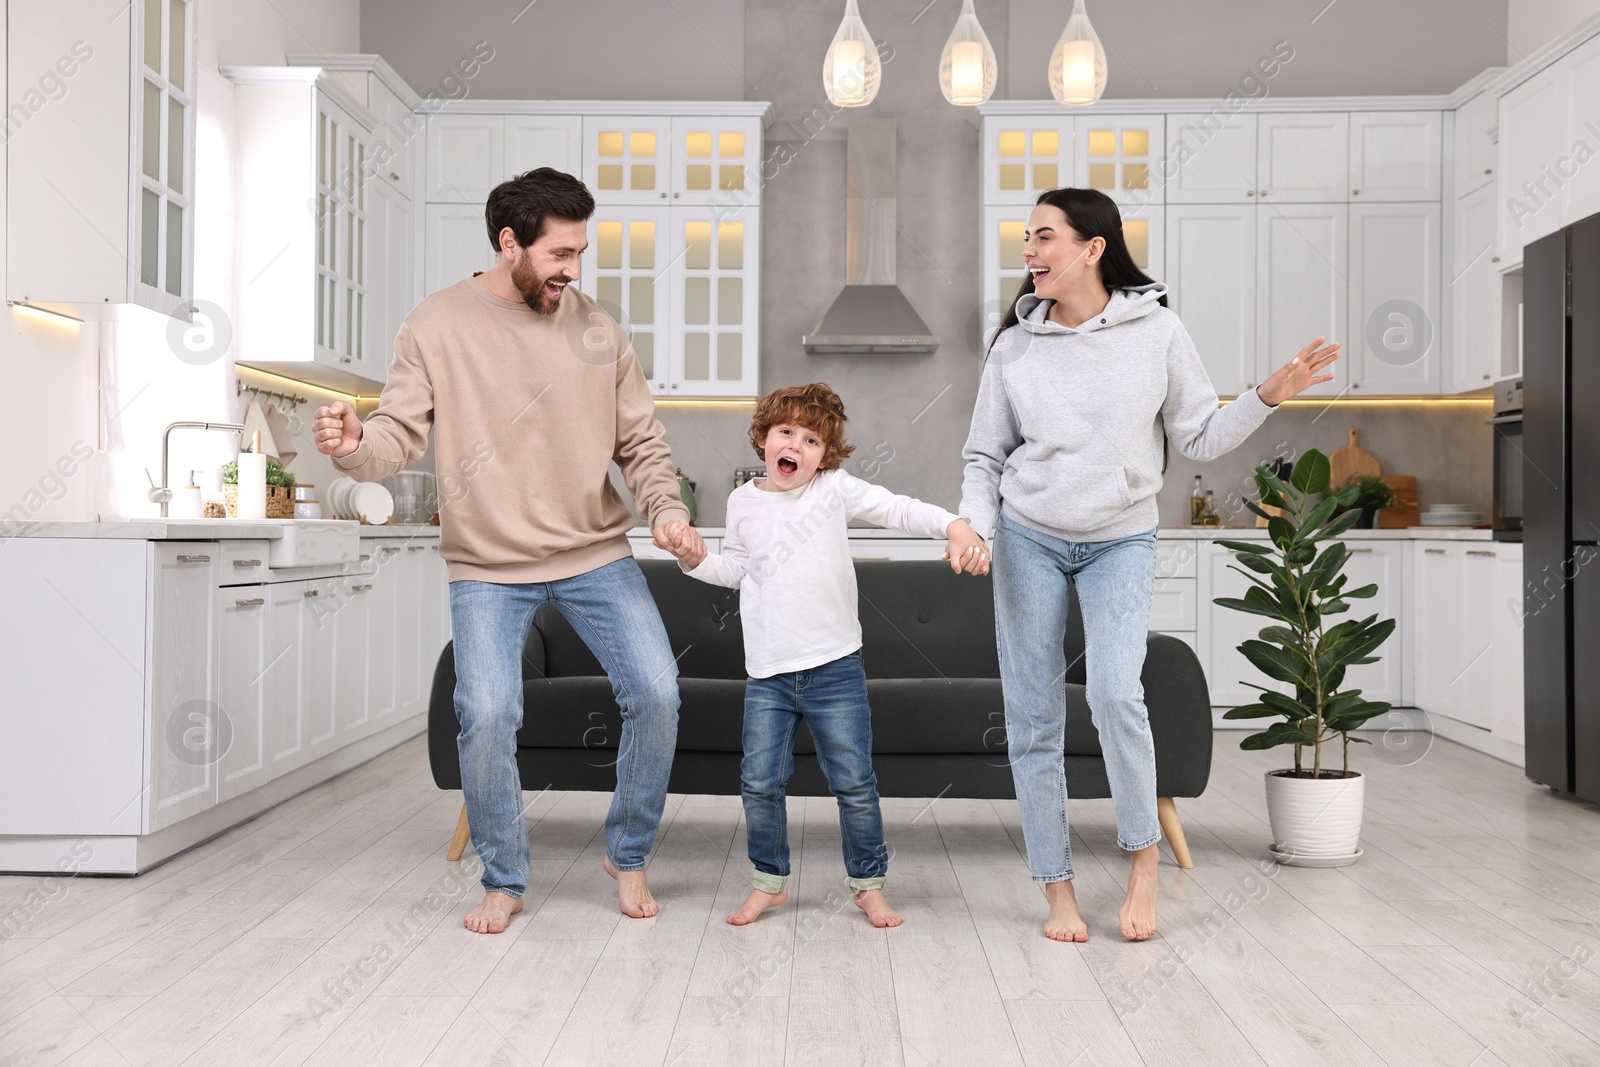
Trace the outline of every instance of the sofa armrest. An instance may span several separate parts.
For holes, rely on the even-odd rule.
[[[441,789],[460,789],[461,784],[457,738],[459,731],[459,724],[454,706],[454,696],[456,677],[453,642],[448,642],[442,651],[436,665],[429,694],[427,725],[427,740],[430,768],[437,786]]]
[[[1195,797],[1202,794],[1208,782],[1212,759],[1213,725],[1207,682],[1195,651],[1178,638],[1152,632],[1148,636],[1142,680],[1156,757],[1158,796]]]

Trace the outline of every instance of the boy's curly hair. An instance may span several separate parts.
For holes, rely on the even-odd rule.
[[[844,458],[853,453],[855,447],[845,442],[844,425],[847,419],[842,400],[826,383],[817,382],[806,385],[784,387],[768,393],[758,402],[749,431],[749,439],[757,455],[765,461],[764,443],[768,433],[774,425],[787,424],[803,427],[816,433],[824,445],[824,454],[818,469],[824,471],[840,467]]]

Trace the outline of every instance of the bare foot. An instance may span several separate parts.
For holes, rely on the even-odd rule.
[[[626,872],[618,871],[607,856],[602,863],[606,873],[618,882],[619,896],[619,908],[624,914],[634,918],[654,917],[660,909],[650,892],[645,870]]]
[[[1086,925],[1081,917],[1075,897],[1075,889],[1071,879],[1045,883],[1044,891],[1050,910],[1043,932],[1047,938],[1067,942],[1087,942],[1088,934]]]
[[[892,928],[903,924],[904,920],[889,904],[881,890],[868,890],[853,894],[856,906],[868,916],[875,928]]]
[[[726,921],[732,925],[741,926],[754,922],[764,910],[782,905],[788,900],[787,890],[783,890],[776,894],[772,894],[753,889],[744,902],[728,916]]]
[[[503,932],[509,924],[511,916],[521,911],[523,907],[521,899],[497,892],[487,892],[482,904],[463,918],[463,926],[476,933],[497,934]]]
[[[1118,912],[1123,936],[1130,941],[1143,941],[1152,936],[1157,930],[1158,869],[1159,851],[1157,846],[1153,845],[1130,854],[1132,862],[1126,900]]]

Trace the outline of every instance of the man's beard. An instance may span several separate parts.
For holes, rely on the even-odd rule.
[[[546,283],[553,279],[558,279],[564,282],[570,280],[553,274],[549,279],[538,276],[528,261],[528,256],[524,253],[512,268],[511,274],[513,283],[528,306],[537,313],[544,315],[554,314],[559,304],[559,298],[551,299],[545,291]]]

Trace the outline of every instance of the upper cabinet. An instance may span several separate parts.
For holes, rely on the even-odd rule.
[[[1170,175],[1166,188],[1167,204],[1211,204],[1254,203],[1256,195],[1258,121],[1254,114],[1238,114],[1224,117],[1206,113],[1194,115],[1169,115],[1167,124],[1170,146],[1167,159]]]
[[[1350,197],[1352,202],[1387,201],[1438,201],[1442,196],[1442,113],[1434,111],[1354,112],[1350,117]]]
[[[1494,183],[1498,115],[1496,94],[1482,91],[1456,110],[1454,117],[1454,158],[1453,163],[1454,195],[1459,198],[1481,187]]]
[[[472,204],[482,208],[493,188],[519,174],[544,166],[576,174],[580,165],[581,118],[572,116],[480,114],[434,114],[427,120],[425,198],[428,203]]]
[[[1500,201],[1497,230],[1501,270],[1522,263],[1522,246],[1560,228],[1562,224],[1558,185],[1550,173],[1551,161],[1560,157],[1565,127],[1564,87],[1557,77],[1541,74],[1528,79],[1500,97],[1498,157]]]
[[[985,205],[1033,205],[1041,193],[1071,184],[1074,173],[1074,116],[1057,113],[1047,116],[990,119],[985,121],[982,134],[982,170]]]
[[[668,205],[673,206],[718,204],[733,207],[760,202],[758,147],[761,142],[760,119],[738,116],[680,115],[586,116],[583,122],[583,179],[600,202],[618,206]]]
[[[1346,202],[1349,198],[1349,141],[1350,115],[1344,112],[1323,113],[1265,113],[1258,117],[1257,199],[1275,203]]]
[[[1165,157],[1165,115],[1081,115],[1076,117],[1075,131],[1077,143],[1073,185],[1101,191],[1120,204],[1142,205],[1161,204],[1165,189],[1157,178],[1159,162]]]
[[[7,10],[7,298],[23,302],[75,304],[135,303],[169,314],[187,305],[192,293],[196,33],[195,2],[184,0],[80,0],[66,18],[58,5],[14,3]],[[97,27],[92,40],[84,37],[83,26]],[[48,84],[62,87],[46,97]]]

